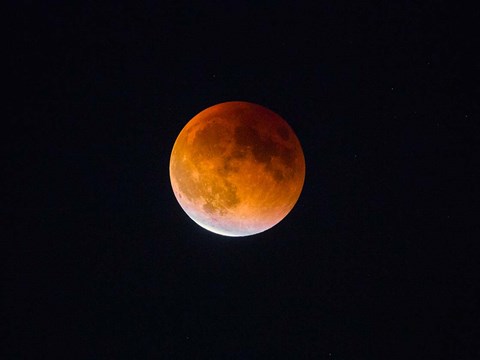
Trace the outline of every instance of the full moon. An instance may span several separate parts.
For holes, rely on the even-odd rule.
[[[281,221],[293,208],[301,193],[305,177],[305,160],[299,140],[292,129],[284,119],[272,111],[262,106],[247,102],[233,101],[218,104],[203,110],[189,121],[179,134],[174,144],[170,160],[170,179],[174,194],[181,207],[192,220],[205,229],[221,235],[234,237],[254,235],[269,229]]]

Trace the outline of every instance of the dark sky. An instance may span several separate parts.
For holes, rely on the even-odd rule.
[[[202,7],[163,1],[125,2],[66,2],[55,5],[22,1],[8,12],[8,39],[3,55],[8,80],[3,119],[7,119],[7,156],[4,165],[8,185],[3,187],[2,212],[7,231],[2,240],[1,326],[3,359],[410,359],[415,358],[472,359],[480,356],[474,337],[479,317],[478,226],[478,156],[474,151],[478,143],[478,60],[475,56],[474,11],[440,1],[380,1],[309,3],[213,1]],[[213,104],[233,100],[251,101],[267,107],[285,117],[300,139],[306,158],[306,181],[299,202],[285,220],[267,232],[246,238],[228,238],[212,234],[194,224],[180,208],[171,190],[168,171],[169,156],[177,134],[194,115]]]

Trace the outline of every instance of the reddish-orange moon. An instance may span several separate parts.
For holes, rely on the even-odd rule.
[[[212,232],[227,236],[246,236],[256,234],[271,228],[278,223],[289,213],[296,203],[301,193],[305,177],[305,161],[300,142],[292,129],[285,120],[272,111],[262,106],[247,102],[233,101],[218,104],[203,110],[189,121],[180,133],[174,144],[170,160],[170,180],[177,201],[190,218],[202,227]]]

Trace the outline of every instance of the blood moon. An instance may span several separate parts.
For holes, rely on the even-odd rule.
[[[202,111],[190,120],[182,130],[174,144],[170,160],[170,180],[176,198],[187,215],[200,226],[212,232],[227,236],[246,236],[263,232],[280,222],[292,209],[300,196],[305,176],[305,160],[299,140],[289,125],[280,116],[268,109],[259,105],[247,102],[234,101],[217,104]]]

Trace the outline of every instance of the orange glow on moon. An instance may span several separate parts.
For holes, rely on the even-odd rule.
[[[226,236],[246,236],[263,232],[280,222],[293,208],[301,193],[305,176],[305,161],[300,142],[291,128],[280,116],[266,108],[252,103],[235,101],[218,104],[204,110],[191,119],[182,130],[175,142],[170,159],[170,180],[176,198],[183,209],[192,220],[209,231]]]

